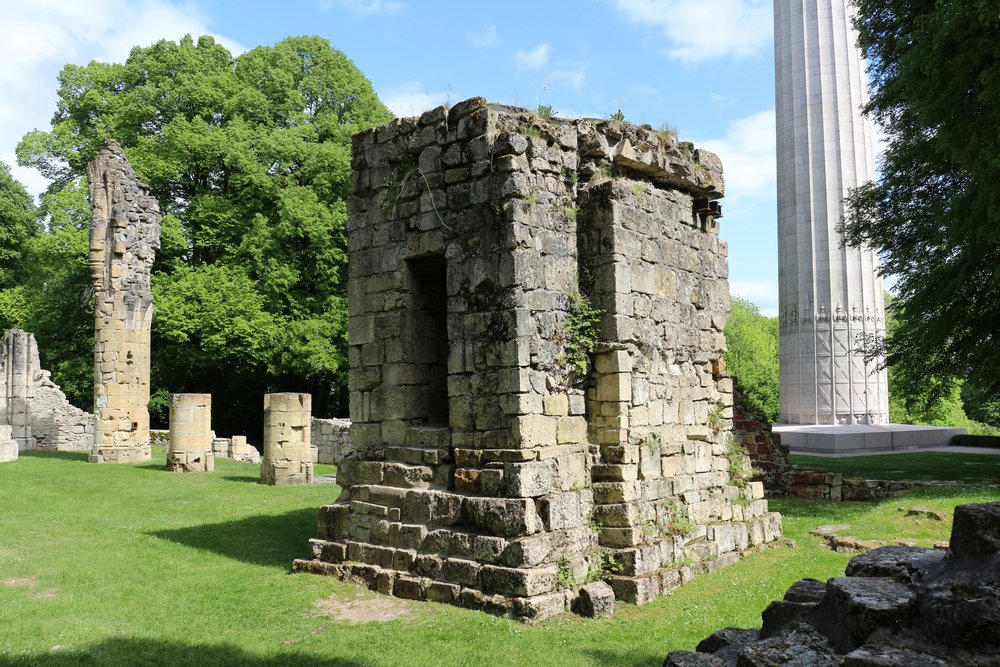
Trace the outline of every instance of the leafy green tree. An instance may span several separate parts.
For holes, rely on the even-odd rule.
[[[860,44],[867,54],[874,91],[866,111],[885,128],[888,145],[877,182],[861,186],[850,195],[844,235],[851,245],[867,244],[881,252],[884,272],[898,277],[894,310],[898,324],[887,340],[889,366],[904,373],[907,383],[949,397],[958,378],[964,378],[992,396],[1000,392],[1000,172],[1000,44],[1000,13],[994,0],[857,0]]]
[[[0,161],[0,336],[5,330],[22,325],[25,314],[26,302],[21,284],[26,270],[25,256],[28,243],[38,233],[37,212],[32,198],[23,185],[12,177],[9,166]]]
[[[727,348],[725,359],[728,370],[742,385],[753,408],[762,413],[772,422],[777,422],[779,414],[778,318],[763,316],[756,305],[745,299],[734,297],[732,301],[732,312],[726,322],[725,333]]]
[[[18,160],[55,180],[49,192],[54,196],[74,182],[108,137],[119,140],[139,177],[149,184],[164,213],[162,247],[154,267],[153,378],[158,390],[212,392],[217,407],[251,399],[259,415],[263,392],[279,389],[313,392],[315,411],[331,413],[345,408],[346,324],[346,201],[350,180],[350,137],[354,132],[392,119],[367,80],[345,56],[320,37],[290,37],[273,46],[258,47],[235,58],[209,36],[135,48],[123,64],[67,65],[60,74],[59,99],[51,130],[29,132],[18,146]],[[221,432],[255,428],[238,419],[222,417]]]

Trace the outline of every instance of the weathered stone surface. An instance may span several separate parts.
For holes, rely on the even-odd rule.
[[[588,584],[580,589],[573,609],[582,616],[593,618],[609,617],[613,615],[615,598],[614,592],[608,584],[602,581]]]
[[[566,579],[579,581],[612,557],[628,570],[607,582],[618,598],[641,604],[698,573],[732,564],[744,551],[774,540],[781,532],[780,516],[768,512],[761,485],[734,480],[725,455],[731,421],[732,383],[721,362],[729,301],[725,242],[718,237],[719,205],[705,205],[723,194],[719,158],[668,135],[611,121],[544,119],[528,111],[473,100],[355,135],[347,228],[349,252],[348,344],[352,455],[337,465],[343,496],[321,512],[321,538],[346,545],[341,577],[358,577],[356,563],[380,568],[378,590],[421,595],[532,621],[562,610],[573,596]],[[601,311],[592,340],[582,340],[580,324],[588,303]],[[340,557],[326,546],[317,558]],[[413,576],[429,580],[417,590]]]
[[[149,417],[147,405],[149,400],[150,336],[153,308],[150,274],[156,251],[160,246],[160,214],[156,199],[149,194],[149,188],[137,179],[120,146],[110,139],[96,158],[87,165],[91,208],[89,267],[94,286],[95,338],[94,361],[95,369],[94,412],[95,420],[92,462],[128,463],[150,461]]]
[[[963,555],[962,545],[957,550],[955,532],[949,552],[909,547],[884,547],[853,558],[847,568],[848,576],[830,579],[821,595],[816,580],[800,580],[789,589],[784,601],[772,603],[764,613],[760,641],[749,641],[733,655],[725,642],[704,641],[698,648],[729,665],[843,665],[879,667],[910,665],[1000,665],[1000,551],[991,551],[988,542],[1000,506],[999,502],[956,507],[956,522],[961,514],[968,523],[956,535],[965,545],[975,545],[971,554]],[[975,527],[981,526],[987,540],[980,539]],[[716,634],[746,632],[738,629],[728,629]],[[671,652],[664,664],[672,664],[675,654]]]
[[[1000,551],[1000,503],[983,503],[958,506],[955,511],[950,542],[951,556],[962,557],[995,553]]]

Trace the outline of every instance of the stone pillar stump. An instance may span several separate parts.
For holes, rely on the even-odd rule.
[[[313,474],[310,427],[311,423],[311,395],[306,393],[272,393],[264,396],[264,447],[260,481],[264,484],[279,486],[312,482]]]
[[[212,447],[211,412],[211,394],[176,393],[171,395],[170,414],[170,433],[166,469],[177,472],[214,472],[214,453]]]

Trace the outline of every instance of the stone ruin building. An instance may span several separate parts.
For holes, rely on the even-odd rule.
[[[160,244],[160,214],[156,200],[136,177],[121,148],[114,140],[109,140],[96,158],[87,165],[92,213],[90,236],[89,266],[95,292],[94,408],[95,424],[91,462],[132,463],[151,459],[148,407],[149,396],[150,336],[153,309],[150,275],[155,253]]]
[[[51,379],[50,372],[41,368],[37,346],[33,334],[17,329],[7,331],[0,343],[0,426],[10,426],[10,436],[17,444],[17,450],[82,451],[90,450],[93,442],[93,416],[70,404],[61,390]]]
[[[443,601],[532,621],[577,606],[575,590],[588,581],[606,580],[619,600],[642,604],[699,573],[721,567],[781,535],[781,516],[768,511],[761,483],[749,482],[746,455],[732,441],[732,381],[723,370],[724,325],[729,307],[726,243],[718,238],[723,169],[717,157],[671,135],[612,121],[554,119],[473,99],[355,134],[348,226],[351,444],[360,460],[343,461],[337,471],[342,496],[319,511],[319,538],[311,541],[313,558],[294,562],[294,569],[334,575],[398,597]],[[591,331],[592,306],[600,311]]]

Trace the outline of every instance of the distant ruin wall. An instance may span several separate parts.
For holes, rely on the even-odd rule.
[[[312,541],[313,559],[295,562],[296,569],[333,574],[399,597],[438,600],[531,620],[570,609],[582,583],[604,578],[621,600],[644,603],[700,572],[722,567],[781,534],[781,517],[768,511],[761,486],[729,469],[746,461],[731,446],[732,385],[720,366],[728,301],[726,245],[717,235],[722,176],[719,158],[665,134],[613,121],[544,119],[524,110],[492,105],[478,98],[354,135],[352,192],[348,204],[349,286],[350,438],[361,460],[341,462],[337,472],[342,497],[320,510],[320,537]]]
[[[95,292],[94,407],[96,421],[91,462],[131,463],[150,460],[149,402],[150,336],[153,307],[150,278],[155,252],[160,246],[160,215],[157,202],[149,193],[148,187],[139,181],[118,144],[110,139],[99,155],[87,165],[92,211],[89,264]]]
[[[51,379],[49,371],[41,369],[37,346],[33,334],[15,328],[6,333],[0,346],[0,424],[11,425],[13,439],[18,443],[19,450],[84,451],[92,449],[94,416],[69,403],[61,389]]]
[[[355,458],[355,452],[351,445],[349,432],[351,423],[348,419],[326,419],[312,418],[311,425],[311,444],[313,452],[313,461],[322,464],[338,464],[342,461],[349,458]]]

